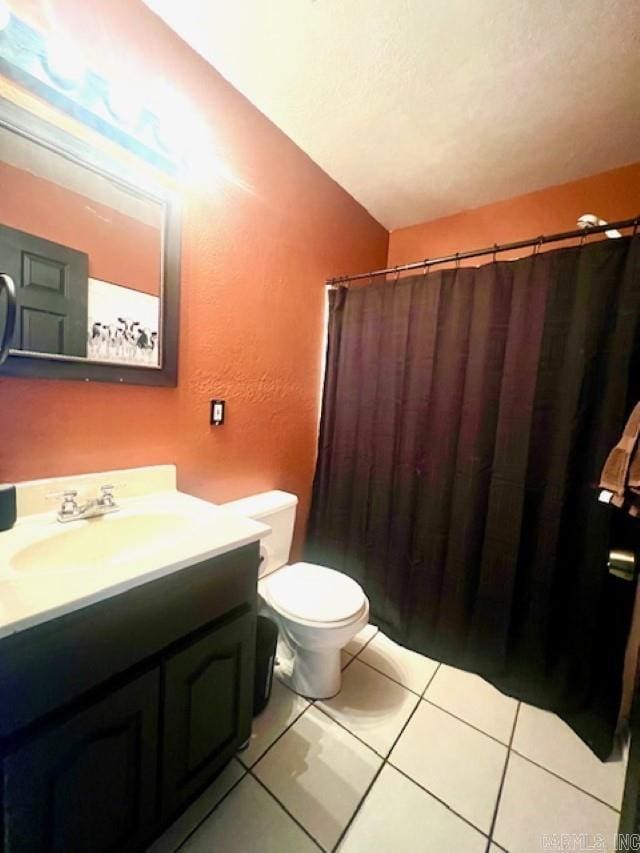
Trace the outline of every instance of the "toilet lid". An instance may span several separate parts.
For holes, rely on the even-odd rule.
[[[282,568],[267,579],[266,586],[267,595],[271,604],[286,615],[311,622],[328,623],[346,620],[360,612],[366,600],[363,591],[354,580],[336,571],[323,566],[303,562],[299,562]]]

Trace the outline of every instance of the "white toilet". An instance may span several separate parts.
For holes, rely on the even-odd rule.
[[[261,543],[261,560],[258,586],[260,611],[275,620],[279,630],[276,675],[297,693],[309,698],[319,699],[332,697],[339,692],[341,684],[341,649],[368,623],[369,603],[362,589],[354,580],[339,572],[323,566],[302,562],[288,565],[297,505],[297,496],[281,491],[269,491],[225,504],[225,509],[268,524],[273,531]]]

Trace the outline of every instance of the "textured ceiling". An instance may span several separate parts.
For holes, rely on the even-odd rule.
[[[638,3],[623,0],[271,0],[146,0],[147,4],[384,225],[393,229],[640,160],[640,17]]]

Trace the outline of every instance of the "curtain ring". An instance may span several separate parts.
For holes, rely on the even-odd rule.
[[[640,223],[640,216],[636,216],[633,225],[632,238],[636,236],[638,231],[638,227]]]
[[[460,261],[459,252],[456,252],[455,255],[455,267],[457,271],[460,267]]]
[[[539,253],[541,245],[543,244],[543,235],[540,235],[536,242],[534,246],[533,255],[534,256],[535,256]]]
[[[498,249],[498,244],[494,243],[492,258],[492,262],[495,263],[497,262],[497,257],[496,257]]]
[[[423,279],[426,278],[430,271],[429,260],[428,258],[425,258],[423,263],[424,263]]]

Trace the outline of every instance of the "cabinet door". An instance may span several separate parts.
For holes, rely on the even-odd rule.
[[[165,818],[173,814],[185,803],[199,793],[250,735],[252,714],[253,670],[255,635],[255,612],[251,610],[212,630],[169,658],[164,666],[163,810]]]
[[[155,820],[158,735],[159,673],[156,669],[35,737],[3,761],[3,813],[4,849],[6,853],[38,852],[73,853],[139,850]]]

